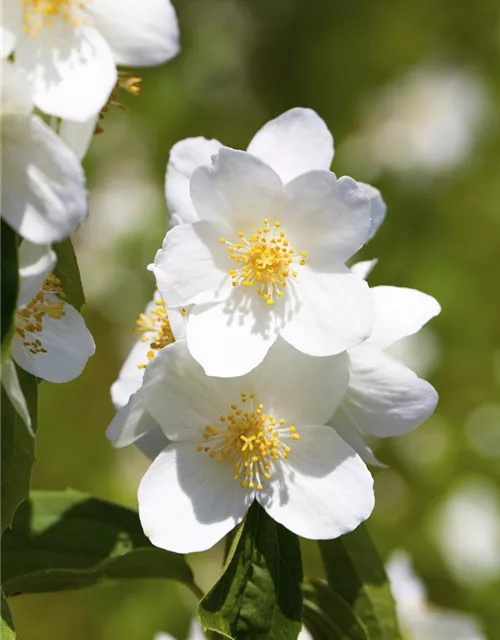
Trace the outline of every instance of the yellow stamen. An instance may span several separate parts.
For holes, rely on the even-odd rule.
[[[51,27],[59,19],[64,21],[76,28],[87,22],[84,12],[85,6],[90,0],[23,0],[24,13],[23,15],[24,27],[24,32],[29,35],[35,37],[41,29]]]
[[[210,442],[210,446],[196,445],[197,451],[206,452],[219,463],[225,462],[229,464],[233,478],[239,481],[242,488],[262,490],[266,480],[269,481],[278,461],[287,459],[292,449],[282,441],[299,440],[295,427],[283,427],[287,423],[283,418],[277,419],[264,411],[264,404],[255,402],[255,394],[242,392],[240,401],[247,403],[245,407],[246,411],[239,409],[237,404],[230,404],[231,413],[219,417],[218,427],[206,424],[202,438]]]
[[[256,233],[247,239],[242,231],[237,234],[240,241],[232,243],[221,237],[219,242],[226,244],[230,257],[238,266],[229,270],[233,286],[258,287],[258,295],[262,297],[267,305],[271,306],[284,295],[283,290],[286,286],[286,282],[291,272],[292,277],[297,277],[298,272],[289,270],[291,264],[302,266],[306,264],[307,251],[296,254],[294,249],[290,247],[284,231],[277,231],[282,225],[277,219],[271,227],[267,218],[263,221],[265,226],[257,229]]]
[[[150,349],[147,354],[148,361],[153,360],[159,350],[175,342],[175,337],[172,330],[168,316],[167,310],[163,300],[157,300],[154,307],[149,314],[142,313],[137,317],[135,332],[143,334],[141,341],[149,343]],[[145,365],[139,365],[139,368],[144,368]]]
[[[16,334],[29,354],[33,356],[43,353],[48,353],[42,343],[41,337],[45,317],[49,317],[56,320],[65,316],[64,306],[65,302],[56,298],[65,298],[65,294],[62,289],[60,280],[53,274],[50,274],[44,282],[39,292],[34,296],[32,300],[18,309],[16,313]],[[52,296],[56,297],[55,301]]]

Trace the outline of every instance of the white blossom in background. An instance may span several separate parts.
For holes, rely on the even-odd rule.
[[[372,333],[366,342],[347,351],[349,371],[349,384],[348,389],[339,407],[329,422],[343,439],[367,462],[379,464],[361,434],[366,433],[376,437],[387,437],[401,435],[415,428],[432,414],[438,402],[437,392],[429,383],[419,377],[410,369],[387,353],[387,349],[419,331],[423,325],[440,312],[440,306],[434,298],[417,290],[387,286],[378,286],[370,289],[375,309],[375,321]],[[352,266],[361,277],[366,277],[373,266],[374,260]]]
[[[329,169],[333,156],[333,140],[325,124],[316,113],[308,109],[292,109],[264,126],[252,140],[246,152],[221,147],[217,141],[200,138],[186,140],[174,147],[167,171],[167,200],[176,225],[168,233],[151,269],[155,274],[158,287],[169,308],[195,304],[188,318],[187,339],[190,351],[208,374],[224,377],[244,375],[260,363],[279,335],[301,352],[317,356],[334,355],[366,340],[372,328],[371,298],[365,282],[353,274],[344,264],[373,234],[386,212],[377,190],[356,183],[349,177],[337,178]],[[205,164],[212,153],[211,166]]]
[[[2,61],[1,73],[2,95],[1,131],[2,177],[2,193],[1,216],[21,236],[33,243],[44,244],[60,241],[74,231],[87,216],[87,205],[84,175],[79,160],[71,150],[43,120],[32,113],[33,107],[28,87],[11,63]]]
[[[246,376],[233,379],[209,377],[190,354],[185,341],[176,342],[161,351],[147,367],[140,393],[146,407],[171,442],[155,459],[143,478],[138,491],[139,513],[144,532],[156,546],[178,552],[202,551],[211,547],[240,522],[253,501],[257,500],[272,518],[300,536],[315,539],[333,538],[352,530],[370,515],[374,502],[372,478],[362,460],[326,423],[340,401],[348,383],[348,374],[345,354],[322,358],[309,357],[279,339],[261,365]]]
[[[472,616],[460,612],[440,609],[430,604],[426,599],[425,586],[415,574],[412,567],[410,558],[406,552],[396,551],[391,556],[387,565],[387,572],[391,583],[391,587],[396,603],[398,617],[405,640],[486,640],[481,630],[480,626]]]
[[[463,584],[478,587],[498,581],[500,574],[500,493],[497,486],[488,479],[480,477],[472,477],[461,480],[437,506],[432,517],[431,529],[436,543],[442,554],[445,561],[456,580]]]
[[[4,0],[2,7],[2,36],[5,40],[4,53],[14,50],[15,64],[30,86],[35,105],[45,113],[77,121],[87,121],[103,107],[117,81],[116,65],[139,67],[159,65],[173,58],[179,52],[179,31],[175,11],[169,0],[78,0],[56,0],[49,2],[37,0]]]
[[[456,165],[468,154],[480,130],[480,126],[487,114],[489,99],[484,84],[479,76],[461,69],[425,64],[413,69],[406,75],[385,88],[367,106],[365,119],[359,132],[346,140],[343,150],[355,166],[362,166],[366,172],[376,175],[387,170],[411,175],[414,171],[437,173]]]
[[[80,375],[88,359],[95,353],[95,345],[82,317],[78,311],[64,300],[65,295],[60,282],[52,273],[56,260],[55,254],[48,246],[34,245],[23,241],[19,248],[20,278],[20,287],[15,322],[15,332],[12,346],[11,357],[19,366],[34,376],[52,382],[60,383],[69,381]]]
[[[142,384],[145,370],[160,350],[167,348],[175,342],[185,338],[186,311],[181,309],[167,309],[159,294],[155,292],[154,298],[147,306],[144,313],[139,314],[135,331],[141,335],[132,348],[120,371],[118,378],[111,387],[111,397],[117,413],[107,430],[107,437],[115,447],[123,447],[133,443],[146,455],[153,457],[165,447],[166,439],[158,424],[146,410],[141,396],[138,392]]]

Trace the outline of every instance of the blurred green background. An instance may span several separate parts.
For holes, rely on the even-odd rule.
[[[377,185],[389,206],[386,222],[359,257],[381,259],[369,282],[415,287],[433,295],[442,303],[443,313],[414,341],[401,347],[402,356],[437,387],[441,398],[436,415],[412,434],[375,445],[377,455],[390,469],[375,472],[377,506],[370,521],[371,531],[384,558],[395,548],[408,549],[434,603],[475,613],[492,640],[500,638],[500,289],[498,278],[500,247],[500,8],[498,0],[476,0],[473,4],[451,0],[351,0],[177,0],[183,52],[165,67],[140,72],[143,90],[138,98],[124,95],[125,109],[110,109],[86,159],[91,199],[90,219],[74,237],[88,303],[84,313],[97,345],[97,352],[78,381],[60,386],[42,383],[39,434],[33,487],[44,489],[74,488],[135,507],[135,491],[148,462],[135,449],[112,450],[104,435],[113,413],[108,391],[134,339],[134,319],[152,295],[154,282],[145,268],[162,242],[168,217],[163,196],[164,171],[171,145],[184,137],[202,135],[241,149],[267,120],[294,106],[311,106],[325,119],[335,138],[336,154],[332,170]],[[195,602],[185,588],[157,581],[134,581],[73,592],[12,598],[11,605],[21,640],[149,640],[162,629],[184,639]],[[191,558],[201,586],[208,587],[215,578],[222,558],[217,550]],[[305,544],[306,571],[317,576],[321,570],[311,547]]]

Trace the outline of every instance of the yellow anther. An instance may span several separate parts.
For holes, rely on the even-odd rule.
[[[53,274],[50,274],[43,283],[41,290],[37,292],[33,299],[17,310],[16,315],[16,324],[15,331],[17,335],[22,341],[23,347],[33,356],[40,354],[47,353],[39,336],[43,330],[45,316],[55,320],[63,318],[66,314],[64,310],[65,301],[56,298],[64,298],[65,294],[62,289],[60,280]]]
[[[155,306],[149,314],[140,313],[136,321],[136,325],[135,332],[143,334],[141,341],[150,343],[150,349],[147,354],[148,361],[153,360],[159,350],[160,350],[176,341],[172,330],[164,301],[160,300],[155,302]],[[140,364],[138,368],[143,368]]]
[[[219,420],[227,425],[218,429],[210,425],[205,425],[203,436],[204,440],[210,440],[210,446],[197,445],[197,450],[208,452],[210,458],[219,463],[228,463],[232,471],[233,478],[239,481],[242,488],[262,490],[264,486],[263,482],[271,478],[271,461],[277,462],[281,459],[286,460],[291,451],[291,447],[285,446],[279,438],[280,434],[286,433],[279,429],[287,423],[283,418],[277,419],[265,411],[263,403],[255,403],[255,393],[240,392],[241,402],[251,402],[246,406],[247,411],[243,412],[236,403],[230,405],[232,413],[225,416],[220,416]],[[287,429],[292,439],[299,440],[298,435],[293,427]]]
[[[221,244],[225,244],[226,242],[225,238],[224,237],[220,237],[219,240],[219,241]]]
[[[24,23],[24,32],[32,37],[36,36],[41,29],[53,26],[54,20],[60,19],[68,23],[75,28],[86,23],[86,19],[82,11],[85,7],[85,0],[24,0],[24,11],[23,15]]]
[[[285,231],[277,231],[281,226],[280,221],[276,220],[271,227],[267,218],[264,221],[264,226],[257,229],[256,233],[246,238],[243,232],[236,233],[240,241],[233,243],[222,239],[227,246],[231,258],[238,266],[229,270],[233,286],[251,287],[256,284],[258,295],[263,297],[268,306],[272,306],[277,299],[284,296],[283,290],[290,273],[287,267],[294,262],[296,265],[305,264],[303,253],[300,261],[292,255],[296,253],[292,248],[288,248],[288,242],[285,238]]]

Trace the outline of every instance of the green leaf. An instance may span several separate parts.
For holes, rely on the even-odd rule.
[[[193,574],[183,556],[154,547],[143,533],[137,513],[124,507],[97,499],[75,491],[55,492],[33,491],[30,497],[18,510],[11,530],[5,533],[3,539],[3,587],[7,596],[23,593],[47,592],[87,587],[107,579],[142,578],[160,578],[177,580],[189,586],[193,587]]]
[[[363,624],[368,640],[401,640],[393,598],[382,561],[364,525],[360,526],[352,532],[334,540],[320,541],[319,545],[329,586],[337,594],[351,607],[355,616]]]
[[[5,594],[2,589],[1,594],[1,607],[0,630],[0,638],[3,640],[15,640],[16,635],[12,618]]]
[[[1,394],[1,521],[2,531],[11,525],[16,510],[23,500],[28,497],[29,492],[32,468],[34,463],[35,440],[28,430],[21,417],[10,401],[2,385]],[[17,370],[20,384],[27,403],[29,413],[31,417],[31,427],[34,433],[37,427],[38,399],[37,379],[19,368]]]
[[[57,261],[54,273],[61,281],[61,286],[66,296],[65,300],[79,311],[85,302],[85,300],[83,288],[76,255],[70,237],[63,241],[54,245],[53,248],[57,255]]]
[[[15,313],[17,306],[18,289],[19,283],[17,249],[17,237],[15,232],[1,219],[1,257],[0,261],[1,273],[1,360],[2,364],[9,357],[11,344],[15,328]]]
[[[369,638],[363,625],[343,598],[330,589],[328,585],[322,581],[316,580],[305,586],[304,619],[315,640],[365,640]]]
[[[297,537],[279,524],[273,521],[255,500],[250,508],[242,525],[235,538],[221,577],[199,604],[198,613],[202,626],[238,640],[293,640],[297,638],[302,624],[302,567],[299,541]]]

